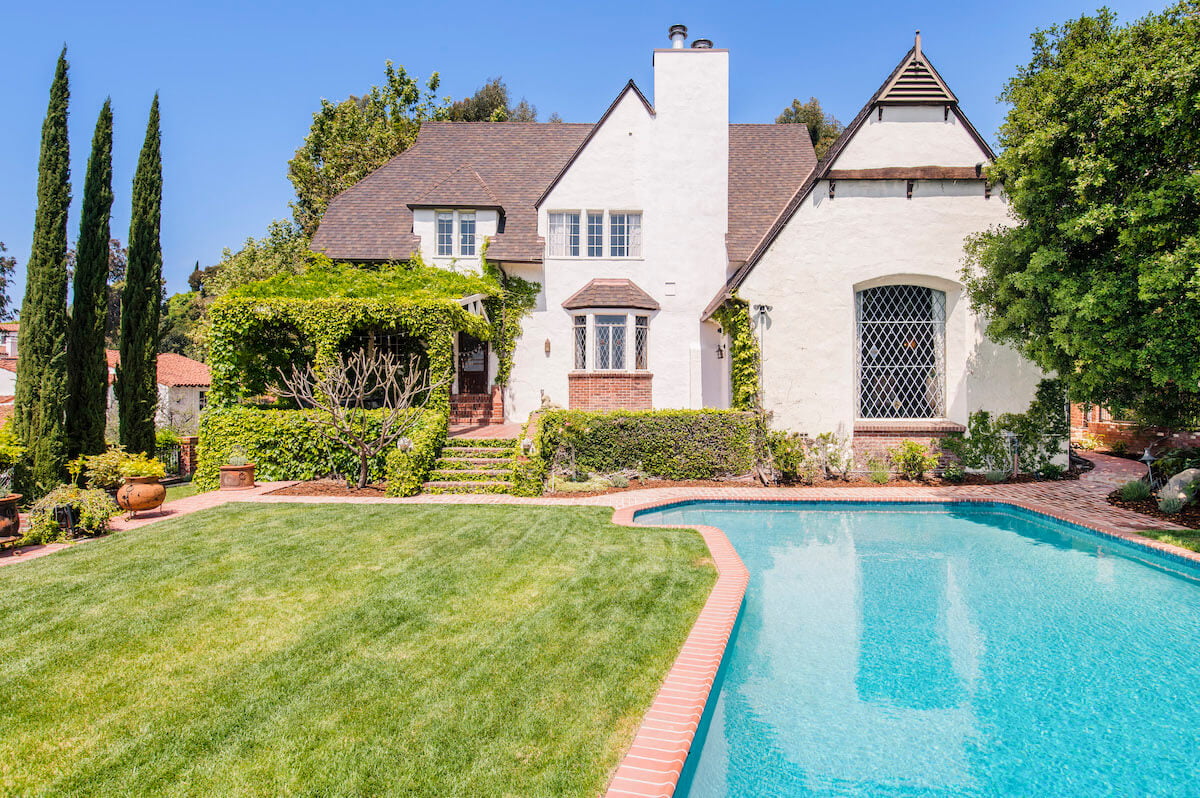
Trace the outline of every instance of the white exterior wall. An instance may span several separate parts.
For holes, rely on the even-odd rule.
[[[161,427],[170,427],[176,431],[194,434],[198,427],[201,412],[200,403],[200,393],[208,389],[186,386],[174,386],[170,387],[158,384],[158,406],[156,416],[156,424]]]
[[[461,256],[457,255],[448,257],[437,256],[436,221],[438,210],[418,208],[413,210],[413,233],[420,238],[420,251],[425,263],[454,271],[478,273],[481,269],[480,253],[487,238],[496,235],[498,223],[498,211],[484,209],[478,210],[446,208],[441,211],[461,211],[474,212],[476,219],[476,256]],[[459,245],[458,232],[458,217],[456,212],[455,221],[455,251],[457,254]]]
[[[658,301],[662,309],[650,313],[648,367],[653,376],[652,399],[654,408],[727,407],[729,387],[721,382],[728,360],[716,360],[716,325],[699,322],[700,313],[725,280],[728,185],[728,53],[720,50],[661,50],[655,52],[655,116],[651,116],[633,91],[625,94],[539,208],[539,234],[547,238],[549,211],[581,210],[581,257],[546,257],[543,266],[503,265],[508,272],[542,283],[543,290],[534,313],[523,321],[523,334],[514,357],[514,371],[506,398],[506,414],[512,420],[524,420],[539,404],[543,390],[558,405],[568,404],[568,375],[574,368],[572,313],[562,308],[562,302],[595,278],[628,278]],[[586,211],[642,211],[642,256],[637,258],[586,258]],[[545,354],[545,340],[551,340],[551,353]]]
[[[946,408],[949,421],[965,424],[969,413],[981,409],[1000,412],[1024,412],[1043,373],[1010,348],[989,342],[983,335],[983,321],[972,312],[960,282],[965,237],[1008,221],[1008,208],[999,186],[985,199],[982,181],[917,181],[910,199],[906,199],[906,180],[840,181],[831,200],[828,182],[821,180],[745,281],[739,293],[747,302],[774,307],[762,329],[764,403],[778,426],[805,433],[853,429],[857,404],[855,291],[892,282],[922,285],[946,292]],[[942,122],[942,109],[914,109],[900,121],[887,121],[901,109],[887,108],[882,122],[867,127],[848,146],[833,168],[875,168],[902,165],[967,166],[980,162],[985,156],[951,113],[950,122]],[[924,149],[928,140],[943,140],[936,151]]]
[[[16,372],[5,369],[0,369],[0,395],[15,395],[16,376]]]

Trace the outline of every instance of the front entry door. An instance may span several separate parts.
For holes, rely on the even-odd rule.
[[[460,394],[487,394],[488,372],[488,352],[487,343],[461,331],[458,338],[458,381]]]

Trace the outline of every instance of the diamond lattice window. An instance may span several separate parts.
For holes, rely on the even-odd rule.
[[[944,292],[915,285],[889,285],[859,291],[856,297],[857,319],[858,410],[859,418],[939,418],[945,416],[945,334],[946,300]]]

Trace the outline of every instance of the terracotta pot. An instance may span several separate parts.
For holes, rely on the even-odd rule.
[[[122,487],[118,489],[116,498],[118,506],[127,511],[135,512],[155,509],[162,505],[166,496],[166,487],[160,484],[158,477],[128,477]]]
[[[255,464],[246,464],[244,465],[228,465],[220,466],[220,490],[242,490],[255,488]]]
[[[23,495],[14,493],[0,499],[0,538],[14,537],[19,536],[20,524],[19,514],[17,505]]]

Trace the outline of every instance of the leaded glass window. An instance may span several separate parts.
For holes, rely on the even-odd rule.
[[[643,370],[648,368],[648,326],[649,318],[646,316],[635,316],[635,342],[635,369]]]
[[[587,365],[587,315],[578,315],[574,317],[574,355],[575,369],[580,370],[586,369]]]
[[[602,370],[623,370],[625,366],[626,336],[626,315],[603,315],[599,314],[594,317],[594,327],[596,343],[596,368]]]
[[[945,338],[946,298],[944,292],[916,285],[888,285],[859,291],[856,296],[858,387],[858,416],[865,419],[878,418],[908,419],[945,417]]]

